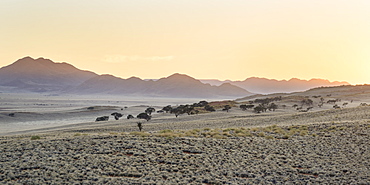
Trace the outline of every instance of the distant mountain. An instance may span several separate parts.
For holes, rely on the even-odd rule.
[[[135,77],[124,79],[109,75],[98,75],[92,72],[81,70],[67,63],[56,63],[48,59],[41,58],[35,59],[28,57],[16,60],[13,64],[0,68],[0,92],[29,92],[48,93],[95,94],[99,94],[141,96],[171,97],[208,98],[226,98],[245,97],[254,93],[269,94],[271,93],[304,91],[312,88],[324,86],[329,86],[350,85],[346,82],[329,82],[328,80],[314,79],[307,81],[306,80],[292,79],[288,81],[284,80],[281,81],[263,78],[249,78],[243,81],[198,80],[186,75],[180,74],[174,74],[170,76],[156,80],[145,80]]]
[[[302,80],[295,78],[288,80],[278,80],[262,78],[252,77],[247,79],[243,81],[229,81],[207,80],[201,80],[204,84],[218,85],[226,82],[236,86],[240,87],[253,93],[261,94],[284,93],[296,92],[300,91],[304,91],[312,88],[325,86],[324,87],[347,85],[351,85],[346,82],[331,82],[327,80],[320,79]]]
[[[174,74],[170,76],[155,81],[151,80],[144,80],[134,77],[128,79],[124,79],[108,75],[97,76],[86,81],[80,85],[68,91],[68,93],[79,94],[79,93],[86,94],[107,94],[111,95],[118,94],[122,95],[141,96],[167,97],[202,98],[212,98],[221,97],[225,98],[230,97],[239,97],[247,95],[251,95],[251,93],[239,87],[230,84],[226,84],[219,86],[213,86],[205,84],[189,76],[181,74]]]
[[[224,84],[220,86],[213,86],[201,83],[200,81],[186,75],[176,74],[155,81],[151,80],[143,80],[137,77],[133,77],[126,79],[119,78],[111,75],[98,75],[92,72],[81,70],[67,63],[56,63],[48,59],[41,58],[35,59],[28,57],[16,60],[13,64],[0,68],[0,91],[13,92],[32,92],[43,93],[66,94],[77,94],[82,95],[89,94],[112,95],[147,96],[166,97],[178,97],[201,98],[233,98],[246,96],[252,94],[247,91],[239,87],[229,84]]]
[[[80,70],[73,66],[67,63],[55,63],[51,60],[42,58],[34,59],[30,57],[27,57],[20,59],[10,65],[0,68],[0,86],[4,86],[18,92],[20,91],[43,92],[48,92],[59,91],[69,87],[73,87],[78,85],[90,78],[97,76],[95,73],[87,71]]]

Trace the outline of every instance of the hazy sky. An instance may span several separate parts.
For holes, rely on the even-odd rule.
[[[0,0],[0,66],[5,66],[24,56],[49,58],[54,61],[70,63],[81,69],[91,70],[100,74],[108,73],[125,78],[136,76],[143,78],[159,78],[176,73],[184,73],[199,79],[220,79],[243,80],[252,76],[280,79],[289,79],[293,77],[304,79],[323,78],[333,81],[347,81],[354,84],[370,83],[370,0],[196,0],[60,0],[56,1],[46,0]]]

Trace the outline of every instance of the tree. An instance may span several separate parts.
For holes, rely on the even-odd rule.
[[[231,107],[230,105],[225,105],[223,111],[225,111],[230,112],[228,111],[232,108]]]
[[[264,106],[266,105],[260,104],[254,108],[254,111],[257,113],[266,112],[267,108]]]
[[[245,111],[246,109],[247,111],[247,105],[243,104],[239,106],[241,110]]]
[[[187,105],[183,107],[183,111],[189,115],[191,114],[191,113],[194,109],[194,107],[192,106]]]
[[[133,119],[135,117],[131,115],[131,114],[127,116],[127,119]]]
[[[271,103],[268,107],[269,110],[272,111],[270,110],[275,111],[278,107],[279,106],[274,103]]]
[[[179,105],[181,106],[172,109],[170,113],[173,114],[175,114],[176,118],[177,117],[180,115],[185,113],[184,108],[183,110],[183,105]]]
[[[141,114],[137,115],[137,118],[140,119],[144,119],[148,121],[151,119],[151,115],[150,117],[147,113],[139,113]]]
[[[143,127],[141,122],[137,122],[137,126],[138,126],[140,132],[141,132]]]
[[[260,106],[258,106],[254,108],[254,112],[259,113],[261,113],[263,111],[263,107],[259,105]]]
[[[166,112],[167,113],[171,111],[172,109],[171,105],[169,105],[167,106],[162,108],[162,110]]]
[[[123,114],[116,112],[115,112],[110,115],[114,116],[115,120],[119,120],[119,117],[120,119],[123,115]]]
[[[201,101],[197,103],[193,103],[193,105],[191,106],[196,107],[204,107],[209,104],[208,103],[207,101]]]
[[[307,105],[308,106],[312,106],[313,104],[313,100],[309,99],[303,99],[301,102],[302,106]]]
[[[152,112],[155,112],[155,109],[152,107],[150,107],[146,109],[145,112],[146,113],[149,115],[151,115]]]
[[[99,121],[108,121],[109,120],[109,116],[104,116],[96,118],[96,122]]]
[[[215,108],[209,105],[206,105],[205,108],[205,110],[210,112],[214,112],[217,110],[213,109]]]

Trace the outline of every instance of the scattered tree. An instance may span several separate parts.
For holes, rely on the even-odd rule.
[[[101,121],[108,121],[109,120],[109,116],[104,116],[96,118],[95,122],[96,120],[96,122]]]
[[[163,108],[161,109],[166,112],[166,113],[171,112],[172,108],[171,105],[169,105]]]
[[[229,105],[225,105],[223,109],[223,111],[225,111],[229,112],[229,111],[231,108],[231,106]]]
[[[127,119],[133,119],[134,117],[134,116],[130,114],[130,115],[127,116]]]
[[[340,109],[341,107],[336,104],[332,107],[335,109]]]
[[[150,117],[147,113],[139,113],[141,114],[137,115],[137,118],[140,119],[144,119],[148,121],[151,119],[151,115]]]
[[[149,115],[151,115],[152,112],[155,112],[155,109],[152,107],[150,107],[146,109],[145,112],[146,113]]]
[[[254,112],[258,113],[265,112],[266,112],[267,109],[264,105],[260,104],[254,108]]]
[[[279,106],[274,103],[271,103],[268,107],[269,111],[272,111],[270,110],[275,111],[278,107]]]
[[[120,119],[123,115],[123,114],[116,112],[115,112],[110,115],[114,116],[115,120],[119,120],[119,117]]]
[[[302,106],[307,105],[308,106],[312,106],[313,104],[313,100],[306,98],[308,99],[303,99],[301,102]]]
[[[204,108],[205,110],[210,112],[214,112],[217,110],[213,109],[215,108],[209,105],[206,105]]]

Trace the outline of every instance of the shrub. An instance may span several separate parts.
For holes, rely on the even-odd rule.
[[[32,135],[31,140],[37,140],[42,138],[39,136],[33,136]]]
[[[267,139],[273,139],[275,137],[269,136],[264,137]]]
[[[289,135],[285,135],[281,138],[284,139],[289,139]]]
[[[159,133],[172,133],[173,131],[169,129],[167,129],[159,131]]]
[[[306,130],[302,130],[300,133],[300,136],[304,136],[308,134]]]
[[[145,132],[131,132],[130,135],[139,136],[143,137],[147,137],[151,135],[150,134]]]

